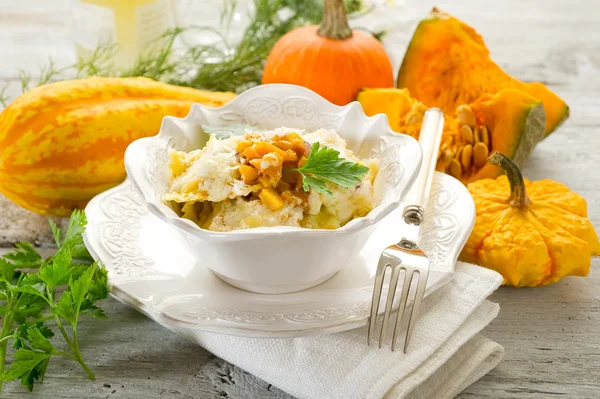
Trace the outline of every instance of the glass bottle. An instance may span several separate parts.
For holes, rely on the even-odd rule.
[[[86,58],[101,44],[116,43],[119,48],[114,61],[117,67],[126,67],[131,66],[135,59],[154,43],[156,39],[172,26],[172,0],[72,0],[73,38],[78,56]]]

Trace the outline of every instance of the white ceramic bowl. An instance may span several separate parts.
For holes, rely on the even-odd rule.
[[[344,267],[347,262],[358,254],[379,221],[398,207],[414,180],[421,164],[422,154],[418,142],[409,136],[395,133],[391,130],[384,115],[367,117],[357,101],[342,107],[334,105],[308,89],[294,85],[275,84],[258,86],[245,92],[220,108],[209,108],[195,103],[185,118],[165,117],[158,135],[133,141],[125,153],[126,170],[151,212],[177,230],[193,255],[226,282],[241,289],[259,293],[287,293],[310,288],[327,280]],[[347,141],[348,146],[360,158],[376,157],[380,159],[380,169],[374,183],[376,206],[367,216],[353,220],[337,230],[316,230],[288,227],[266,227],[228,232],[215,232],[201,229],[191,221],[181,218],[160,200],[167,188],[170,173],[168,165],[167,148],[174,148],[185,151],[202,148],[209,137],[199,128],[200,125],[225,126],[234,124],[248,124],[268,129],[284,126],[310,131],[321,127],[333,129]],[[164,234],[172,234],[172,230],[165,230]]]

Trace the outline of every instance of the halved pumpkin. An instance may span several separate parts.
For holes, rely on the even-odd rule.
[[[545,116],[544,107],[540,101],[524,92],[514,89],[504,89],[495,94],[484,95],[471,104],[461,104],[451,113],[446,113],[444,130],[437,165],[437,170],[446,172],[466,183],[483,178],[494,178],[501,174],[501,169],[488,163],[486,158],[494,151],[498,151],[510,157],[518,164],[522,164],[531,153],[536,144],[544,137]],[[357,98],[368,117],[382,112],[387,115],[392,130],[418,138],[423,115],[427,108],[423,103],[411,97],[408,89],[363,89]]]
[[[453,112],[459,104],[470,104],[485,94],[494,94],[505,88],[513,88],[526,92],[543,103],[546,113],[546,136],[555,130],[569,115],[569,108],[563,100],[541,83],[524,83],[508,75],[490,58],[489,51],[480,35],[470,26],[446,13],[434,8],[430,15],[418,25],[404,57],[397,79],[397,87],[409,89],[413,97],[432,107],[438,107],[446,113]]]
[[[519,90],[513,89],[504,89],[494,95],[490,94],[483,96],[473,103],[471,107],[475,114],[476,126],[473,130],[477,132],[473,149],[473,161],[471,167],[463,169],[462,181],[469,182],[483,178],[500,176],[503,172],[500,167],[487,163],[487,157],[495,151],[500,152],[508,156],[518,165],[522,165],[529,156],[537,143],[544,138],[546,119],[545,109],[541,101]],[[478,152],[478,139],[481,143],[482,130],[487,130],[489,139],[484,152]],[[459,105],[452,132],[456,132],[460,125],[461,132],[464,128]]]

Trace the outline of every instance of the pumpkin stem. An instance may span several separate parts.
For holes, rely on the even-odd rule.
[[[508,200],[509,204],[513,207],[517,207],[523,210],[527,210],[531,202],[527,194],[522,173],[516,164],[508,157],[498,152],[494,152],[487,160],[494,165],[500,166],[506,173],[510,184],[511,194]]]
[[[324,0],[324,10],[323,19],[318,31],[319,35],[330,39],[343,40],[352,36],[352,31],[349,26],[345,7],[344,0]]]

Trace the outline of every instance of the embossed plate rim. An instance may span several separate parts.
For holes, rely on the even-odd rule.
[[[333,333],[365,326],[369,310],[360,308],[368,308],[368,302],[355,301],[349,304],[313,306],[309,309],[296,310],[294,315],[313,314],[324,311],[333,312],[343,307],[351,307],[349,315],[345,314],[341,317],[326,320],[330,325],[325,325],[317,320],[313,320],[301,323],[301,328],[290,328],[290,324],[298,325],[298,319],[287,323],[287,329],[269,330],[270,326],[279,326],[279,322],[264,323],[225,321],[218,318],[211,318],[207,320],[197,321],[184,320],[171,316],[160,310],[148,305],[142,300],[133,296],[122,287],[122,283],[114,278],[114,266],[115,260],[102,253],[102,247],[106,243],[100,243],[93,231],[98,225],[98,216],[94,209],[106,201],[107,197],[114,197],[119,191],[127,188],[127,181],[121,185],[106,192],[93,199],[88,206],[90,227],[83,236],[87,245],[95,259],[104,259],[110,271],[110,282],[112,295],[120,301],[137,309],[159,323],[167,327],[177,327],[197,329],[203,331],[258,338],[285,338]],[[467,212],[462,215],[464,223],[466,217],[470,223],[463,224],[461,228],[465,229],[462,237],[454,243],[461,249],[473,225],[475,212],[474,205],[471,200],[464,208]],[[441,271],[443,278],[437,279],[437,285],[428,287],[428,293],[433,292],[452,278],[454,264],[459,251],[449,260],[452,264],[452,271]],[[280,316],[283,320],[291,312],[283,310],[279,312],[254,312],[261,317]],[[223,308],[218,310],[222,313],[234,312],[234,319],[240,315],[253,313],[247,310],[239,311],[235,309]],[[440,181],[454,182],[454,187],[462,187],[463,193],[470,196],[462,184],[444,174]],[[114,215],[119,217],[122,222],[131,224],[127,215],[117,213]],[[129,249],[128,256],[134,256],[136,252]],[[154,217],[149,214],[140,217]],[[141,267],[151,267],[147,264]]]

